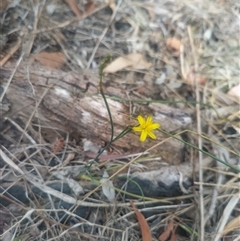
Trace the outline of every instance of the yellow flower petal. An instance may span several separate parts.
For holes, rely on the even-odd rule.
[[[132,131],[140,132],[144,129],[140,126],[138,126],[136,127],[131,128],[134,130]]]
[[[158,129],[160,126],[160,124],[158,123],[154,123],[152,124],[146,129],[151,130]]]
[[[139,125],[134,127],[132,127],[132,130],[137,132],[141,132],[140,137],[140,141],[145,141],[147,137],[148,136],[153,139],[156,139],[156,135],[153,132],[153,130],[157,129],[161,126],[160,125],[159,123],[153,123],[152,120],[152,116],[148,116],[146,120],[140,115],[137,118]]]
[[[145,125],[145,121],[143,117],[140,115],[137,117],[138,123],[139,121],[140,126]]]
[[[147,135],[147,131],[145,130],[143,130],[140,137],[140,141],[144,142],[146,139]]]
[[[147,133],[152,139],[156,139],[156,136],[153,132],[149,131]]]
[[[147,126],[152,124],[152,116],[150,116],[147,118],[146,125]]]

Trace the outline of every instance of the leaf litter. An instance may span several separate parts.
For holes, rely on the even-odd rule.
[[[62,67],[63,65],[66,61],[67,60],[65,55],[61,52],[46,52],[44,51],[34,55],[32,58],[34,60],[38,61],[41,65],[55,69],[58,68]]]
[[[152,239],[150,229],[148,224],[145,218],[142,213],[139,212],[139,211],[134,204],[132,200],[130,201],[132,208],[133,208],[138,220],[142,235],[142,241],[152,241]]]
[[[159,236],[158,240],[161,241],[167,241],[170,237],[174,229],[174,223],[172,219],[171,219],[168,224],[164,232]]]
[[[217,140],[228,154],[229,162],[236,164],[238,157],[233,153],[239,149],[238,143],[239,137],[239,54],[239,8],[235,1],[181,1],[145,2],[137,1],[131,6],[124,0],[117,7],[114,1],[101,1],[94,3],[89,2],[83,6],[81,1],[44,1],[38,4],[45,4],[36,26],[32,20],[38,15],[32,14],[35,3],[23,0],[8,4],[4,3],[0,8],[3,14],[1,33],[1,62],[7,67],[10,62],[18,58],[21,51],[18,41],[26,29],[36,35],[31,50],[31,59],[37,61],[40,65],[54,69],[69,67],[68,71],[78,72],[87,67],[88,59],[111,17],[112,11],[117,11],[114,20],[100,43],[91,65],[97,69],[106,55],[111,55],[114,60],[105,69],[106,81],[114,84],[113,75],[118,75],[118,79],[124,79],[125,70],[131,73],[131,86],[125,90],[131,94],[142,79],[146,81],[143,86],[148,90],[152,99],[176,101],[175,105],[181,110],[183,104],[177,101],[195,100],[195,81],[200,84],[200,92],[205,103],[211,104],[211,108],[203,108],[201,113],[203,129],[211,136],[217,136]],[[96,218],[90,224],[80,217],[86,218],[90,211],[72,206],[61,209],[65,203],[53,198],[44,199],[42,194],[35,190],[21,188],[26,184],[24,177],[19,188],[21,194],[27,193],[35,197],[33,208],[37,208],[31,223],[22,224],[15,216],[4,230],[3,238],[16,238],[31,232],[34,224],[37,233],[42,235],[41,239],[45,241],[47,236],[52,240],[96,240],[96,234],[102,233],[102,239],[112,237],[116,240],[121,240],[125,237],[135,240],[156,238],[162,235],[175,241],[175,232],[169,225],[161,235],[157,230],[162,223],[152,227],[155,216],[169,218],[168,212],[159,203],[158,210],[150,218],[149,224],[132,202],[133,207],[140,222],[144,235],[140,235],[139,230],[135,228],[135,219],[129,216],[128,205],[122,206],[128,198],[123,194],[106,192],[103,184],[101,192],[96,192],[88,199],[89,204],[102,204],[101,193],[102,191],[109,201],[106,205],[105,214],[92,211],[95,217],[101,216],[102,220]],[[67,162],[68,166],[64,166],[65,154],[60,145],[50,155],[49,163],[46,163],[47,155],[42,150],[35,153],[30,152],[32,143],[25,139],[20,145],[20,149],[16,149],[15,139],[22,134],[14,130],[10,125],[2,130],[4,152],[8,152],[19,165],[20,170],[30,171],[30,166],[38,176],[42,165],[49,170],[39,178],[42,182],[53,182],[57,175],[57,188],[62,191],[71,190],[72,195],[81,197],[96,186],[95,178],[99,181],[104,175],[104,171],[96,163],[92,167],[91,180],[80,180],[80,185],[75,179],[76,174],[73,169],[81,170],[78,165],[86,165],[87,161],[78,153],[85,147],[66,142],[66,152],[76,152],[76,157]],[[238,175],[230,170],[221,169],[214,163],[209,161],[210,165],[204,168],[203,190],[205,210],[213,214],[204,228],[202,240],[214,240],[216,232],[223,238],[228,235],[232,241],[239,236],[238,204],[237,197],[229,197],[239,190],[237,186]],[[204,220],[195,218],[198,208],[189,210],[179,205],[175,210],[175,214],[182,218],[181,213],[191,220],[191,224],[204,223]],[[16,174],[1,160],[3,188],[14,196],[7,179],[7,173]],[[187,29],[188,24],[193,28],[193,42],[198,63],[196,70]],[[218,186],[218,195],[222,195],[221,200],[214,197],[214,191],[210,185],[219,185],[213,180],[223,174],[225,183]],[[198,194],[199,183],[194,186],[196,193],[190,191],[191,199],[181,195],[182,203],[190,203]],[[218,155],[221,151],[205,139],[204,148],[210,150]],[[106,167],[110,169],[118,165],[126,165],[118,160],[112,160]],[[84,227],[75,226],[75,233],[61,225],[77,225],[84,221]],[[196,236],[188,230],[188,235],[180,238],[184,240],[196,240]],[[101,145],[89,144],[88,149],[98,151]],[[23,201],[13,204],[18,207],[30,208]],[[51,204],[51,211],[44,210],[47,201]],[[44,145],[51,153],[51,147],[46,140]],[[164,73],[169,66],[174,74]],[[115,186],[116,182],[112,179],[108,186]],[[196,141],[195,136],[188,135],[192,142]],[[161,200],[170,201],[160,193]],[[70,224],[64,219],[67,215],[71,220]],[[40,137],[38,141],[39,148],[43,144]],[[197,154],[189,152],[185,155],[192,155],[191,159]],[[194,171],[193,175],[198,181],[198,173]],[[117,202],[116,206],[111,206],[114,198]],[[198,160],[194,160],[196,164],[195,169],[199,168]],[[35,158],[34,162],[29,158],[32,154]],[[183,108],[190,108],[188,102]],[[64,36],[64,41],[60,40],[59,36]],[[173,203],[167,207],[172,210]],[[16,19],[22,19],[21,25]],[[17,226],[17,232],[11,231]],[[144,94],[134,93],[140,97]],[[52,171],[55,166],[60,169]],[[158,88],[150,82],[158,84]],[[142,164],[143,169],[149,167]],[[141,205],[145,203],[139,198]],[[12,161],[10,165],[17,166]],[[138,166],[132,165],[133,170]],[[202,234],[199,228],[198,235]],[[218,207],[217,212],[213,207]],[[13,222],[15,226],[9,226]],[[36,234],[35,240],[39,240]],[[68,57],[64,53],[68,53]]]
[[[118,71],[122,70],[128,67],[130,67],[137,70],[148,69],[152,66],[152,63],[148,62],[145,59],[144,61],[143,55],[142,55],[138,53],[132,53],[122,57],[119,57],[112,62],[108,65],[106,67],[103,72],[106,73],[114,73]]]

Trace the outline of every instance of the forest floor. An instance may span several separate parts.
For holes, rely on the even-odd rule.
[[[240,241],[240,49],[240,6],[237,1],[211,0],[154,0],[150,1],[106,0],[81,1],[77,0],[7,0],[0,3],[0,71],[1,75],[0,86],[0,155],[0,236],[2,241],[33,240],[158,241],[198,240],[205,241]],[[139,140],[139,132],[133,132],[131,128],[139,124],[142,129],[146,128],[139,117],[153,116],[153,123],[159,123],[161,128],[154,141],[148,136],[144,143]],[[113,129],[118,130],[125,127],[131,132],[114,142]],[[29,109],[22,108],[26,97],[35,100]],[[51,76],[58,76],[61,81],[50,86]],[[47,104],[53,113],[44,115]],[[40,81],[47,78],[48,88]],[[100,74],[105,60],[106,66]],[[65,84],[73,89],[65,89]],[[88,112],[93,105],[95,109]],[[101,131],[98,125],[105,128]],[[103,101],[106,96],[107,104]]]

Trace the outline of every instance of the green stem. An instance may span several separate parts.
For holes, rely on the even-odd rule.
[[[103,71],[107,64],[110,60],[110,56],[107,56],[104,61],[100,67],[99,75],[100,77],[100,92],[103,98],[105,105],[106,106],[110,121],[111,127],[111,136],[110,140],[105,148],[106,149],[111,143],[113,139],[114,133],[114,129],[112,117],[110,109],[105,96],[103,89],[102,81],[103,79]]]
[[[240,172],[240,169],[239,169],[232,165],[226,162],[224,162],[224,161],[209,153],[193,145],[192,144],[180,139],[173,135],[161,129],[158,129],[158,130],[167,135],[187,145],[205,154],[215,160],[229,167],[238,172]]]

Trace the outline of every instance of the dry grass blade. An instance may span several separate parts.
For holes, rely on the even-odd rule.
[[[9,52],[0,62],[0,67],[3,67],[4,65],[12,56],[21,46],[22,43],[21,40],[18,40],[18,41],[12,48]]]
[[[216,229],[216,234],[217,234],[214,239],[214,241],[218,241],[220,238],[225,229],[227,222],[232,212],[235,207],[239,202],[240,198],[239,193],[237,193],[232,196],[224,210],[224,211]]]
[[[105,3],[114,11],[116,7],[115,1],[113,0],[105,0]]]
[[[8,80],[7,84],[5,86],[4,90],[1,94],[0,99],[0,103],[1,103],[5,95],[12,80],[17,70],[17,69],[19,66],[23,58],[23,56],[21,55],[18,60],[14,69],[9,79]]]
[[[10,166],[15,170],[17,171],[22,175],[24,175],[24,172],[10,159],[1,149],[0,151],[0,155],[3,160]]]
[[[34,18],[34,22],[33,31],[37,31],[38,24],[39,20],[41,17],[42,12],[46,2],[46,0],[44,0],[35,5],[33,5]],[[31,37],[28,39],[28,35],[27,37],[26,35],[25,38],[26,40],[27,38],[28,40],[27,44],[26,43],[22,43],[24,44],[23,50],[24,49],[25,54],[28,56],[31,52],[36,36],[35,34],[32,34]]]
[[[203,176],[203,154],[202,152],[198,152],[199,170],[199,179],[200,183],[199,188],[199,202],[200,222],[200,240],[203,241],[205,240],[205,229],[204,214],[205,206],[204,208],[203,188],[202,184]],[[200,104],[199,106],[200,100],[200,93],[199,84],[195,75],[194,78],[194,83],[196,87],[195,91],[197,104],[196,105],[196,113],[197,123],[198,143],[198,148],[202,150],[203,144],[203,142],[201,137],[202,133],[202,121],[200,111]],[[193,38],[192,32],[192,28],[188,26],[188,34],[191,47],[192,55],[194,66],[194,72],[197,73],[198,71],[198,64]]]
[[[205,241],[225,239],[238,240],[239,212],[239,175],[233,167],[239,168],[239,142],[240,132],[239,117],[239,4],[234,1],[183,0],[179,1],[170,0],[160,1],[137,0],[132,2],[120,0],[85,1],[75,0],[55,1],[22,0],[15,1],[5,0],[0,5],[0,71],[1,75],[0,96],[0,144],[0,174],[1,178],[0,197],[0,216],[5,215],[0,221],[0,231],[4,228],[5,240],[30,238],[37,241],[114,240],[141,240],[141,227],[147,235],[142,235],[144,240],[201,240]],[[139,145],[139,136],[132,132],[114,142],[96,161],[96,156],[109,141],[110,134],[109,119],[103,100],[99,94],[99,67],[107,55],[113,60],[104,71],[103,88],[113,117],[114,131],[116,135],[128,126],[133,126],[137,115],[152,116],[161,124],[162,130],[156,133],[157,141],[149,140]],[[89,140],[94,148],[85,151],[84,140]],[[172,214],[182,224],[176,229]],[[36,207],[32,213],[27,207]],[[189,235],[182,234],[181,229],[185,230]],[[136,222],[134,211],[140,221]],[[137,198],[132,203],[129,198]]]
[[[88,61],[87,68],[87,69],[91,67],[90,66],[92,62],[98,48],[102,40],[106,34],[110,26],[114,20],[115,17],[120,6],[122,2],[122,0],[120,0],[118,3],[118,4],[114,12],[113,12],[108,25],[106,26],[101,35],[99,38],[99,39],[93,50],[91,55]]]

